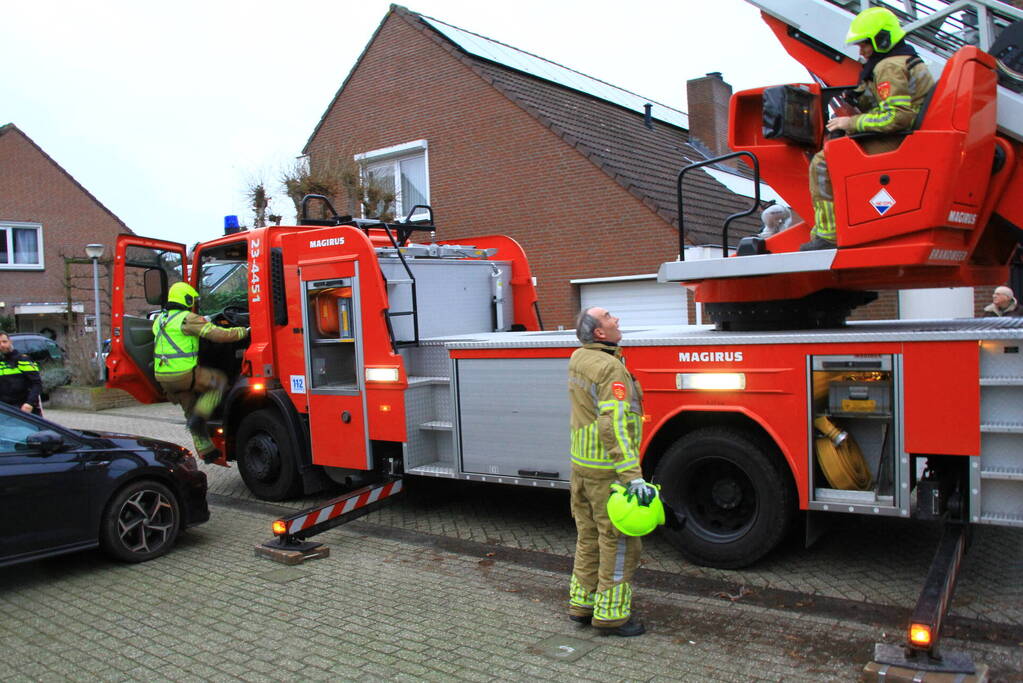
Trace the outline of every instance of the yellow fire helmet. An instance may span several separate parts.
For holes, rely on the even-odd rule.
[[[184,282],[177,282],[170,287],[167,298],[168,303],[176,303],[191,308],[199,298],[198,292],[190,285]]]
[[[658,526],[665,523],[665,513],[658,486],[653,486],[658,493],[648,505],[641,505],[635,496],[630,497],[626,495],[626,488],[618,482],[611,484],[612,491],[607,503],[607,510],[611,521],[620,532],[629,536],[643,536],[649,534]]]
[[[847,44],[858,43],[869,40],[875,52],[880,53],[886,53],[906,35],[894,13],[884,7],[872,7],[857,14],[852,21],[846,39]]]

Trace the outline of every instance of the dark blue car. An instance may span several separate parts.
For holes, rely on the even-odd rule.
[[[182,529],[209,520],[206,473],[199,471],[191,451],[167,442],[118,434],[71,430],[0,403],[0,566],[99,546],[112,557],[126,562],[142,562],[165,554],[173,545]]]

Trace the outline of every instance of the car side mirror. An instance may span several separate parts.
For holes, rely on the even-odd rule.
[[[47,456],[58,451],[63,448],[65,442],[63,436],[56,432],[51,430],[42,430],[32,434],[27,437],[26,442],[29,448],[36,449],[42,452],[43,456]]]

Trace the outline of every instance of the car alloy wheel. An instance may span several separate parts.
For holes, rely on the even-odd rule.
[[[166,486],[158,482],[145,480],[131,483],[116,494],[108,506],[103,523],[101,538],[101,546],[115,558],[130,562],[142,562],[164,554],[173,546],[180,529],[180,512],[177,500]]]

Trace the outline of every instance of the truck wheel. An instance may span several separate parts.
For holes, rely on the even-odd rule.
[[[171,491],[163,484],[152,480],[139,480],[129,484],[117,492],[108,504],[101,519],[100,544],[103,551],[112,557],[123,562],[138,563],[153,559],[167,553],[173,546],[180,530],[180,512],[177,500]]]
[[[252,413],[244,418],[238,430],[237,443],[237,459],[240,473],[245,484],[254,495],[262,500],[277,501],[295,497],[301,492],[301,480],[297,467],[297,454],[293,452],[292,440],[276,411],[263,409]]]
[[[750,432],[729,428],[711,427],[694,431],[674,443],[658,463],[654,480],[662,486],[662,498],[676,514],[685,517],[684,525],[670,524],[662,528],[662,532],[670,543],[687,559],[699,565],[730,569],[750,565],[772,550],[787,534],[795,513],[795,492],[791,478],[778,458],[772,456],[770,445]]]

